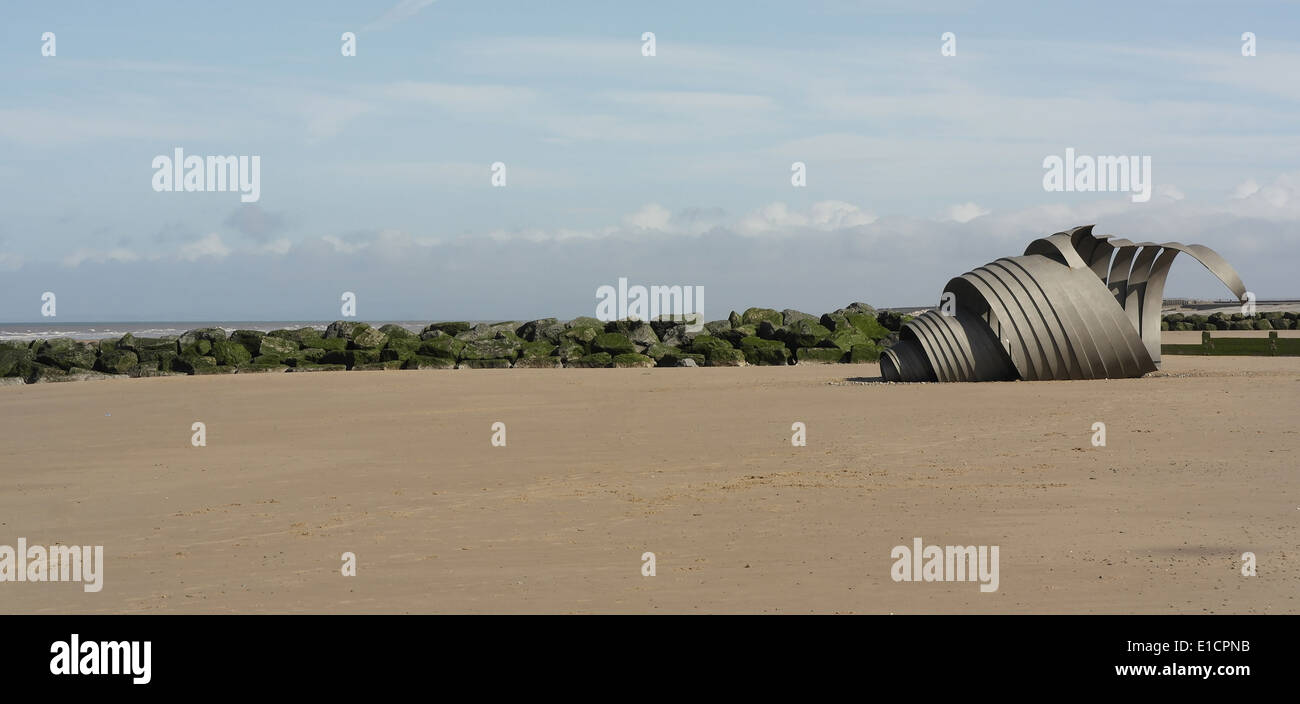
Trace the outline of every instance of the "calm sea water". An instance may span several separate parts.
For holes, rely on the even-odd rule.
[[[221,321],[191,322],[57,323],[53,322],[9,323],[0,324],[0,340],[23,340],[65,338],[80,340],[94,340],[119,337],[129,333],[139,337],[159,337],[169,335],[179,335],[189,330],[208,327],[221,328],[229,332],[239,329],[265,331],[311,327],[323,331],[330,321]],[[365,321],[377,327],[392,322],[417,333],[427,325],[428,321]]]

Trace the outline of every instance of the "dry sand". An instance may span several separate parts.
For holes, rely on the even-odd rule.
[[[1269,612],[1300,612],[1300,476],[1297,472],[1300,358],[1168,357],[1159,377],[1115,381],[923,385],[863,384],[845,380],[878,375],[876,365],[627,370],[605,369],[358,372],[137,379],[0,388],[0,543],[103,545],[107,556],[103,591],[93,595],[70,583],[0,583],[0,612],[116,612]],[[1000,589],[984,595],[975,583],[896,583],[890,579],[891,549],[918,536],[928,544],[1000,545]],[[207,447],[190,446],[193,421],[207,423]],[[807,424],[808,446],[791,447],[791,423]],[[491,447],[491,424],[507,423],[507,447]],[[358,556],[358,576],[340,576],[342,552]],[[1256,554],[1259,576],[1242,577],[1240,555]],[[641,576],[641,554],[656,553],[657,576]],[[1090,445],[1095,421],[1107,423],[1107,446]]]

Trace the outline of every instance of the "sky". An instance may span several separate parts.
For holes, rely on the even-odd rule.
[[[627,277],[632,284],[704,286],[706,319],[754,306],[825,312],[860,300],[879,306],[934,305],[948,279],[999,257],[1019,255],[1031,239],[1087,223],[1122,238],[1209,245],[1233,264],[1257,299],[1300,298],[1296,269],[1300,230],[1300,5],[1294,2],[849,2],[497,2],[386,0],[379,2],[10,2],[0,8],[0,322],[40,321],[43,292],[56,293],[58,319],[68,321],[338,319],[343,291],[354,292],[362,320],[521,319],[594,315],[597,288]],[[1147,203],[1122,192],[1048,192],[1043,185],[1045,157],[1076,154],[1150,156],[1154,188]],[[187,155],[258,156],[261,197],[244,203],[238,192],[158,192],[153,159],[179,148]],[[1229,299],[1230,292],[1191,259],[1176,262],[1165,296]],[[1242,56],[1244,32],[1255,33],[1255,56]],[[344,32],[356,35],[355,56],[342,55]],[[806,186],[791,183],[794,162],[805,165]],[[493,186],[493,163],[505,165],[505,186]],[[955,56],[941,53],[945,32],[955,35]],[[54,56],[43,55],[47,31],[55,35]],[[644,33],[655,34],[654,56],[645,55]]]

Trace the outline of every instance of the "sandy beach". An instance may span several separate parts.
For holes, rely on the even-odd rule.
[[[890,385],[858,381],[879,376],[876,364],[725,368],[394,371],[203,376],[0,387],[0,543],[104,545],[103,591],[89,594],[73,583],[0,583],[0,611],[7,613],[419,612],[1294,613],[1300,610],[1300,480],[1295,459],[1300,443],[1300,358],[1167,357],[1162,372],[1149,378],[1105,381]],[[1000,586],[982,594],[975,582],[894,582],[890,550],[917,537],[932,545],[1000,545]],[[1257,555],[1257,577],[1241,576],[1242,553]],[[344,552],[356,554],[357,576],[340,575]],[[790,445],[795,421],[807,426],[807,446]],[[506,447],[491,445],[494,422],[507,424]],[[206,447],[190,445],[195,421],[206,424]],[[642,553],[655,553],[656,576],[642,576]],[[1107,444],[1093,447],[1093,423],[1106,423]]]

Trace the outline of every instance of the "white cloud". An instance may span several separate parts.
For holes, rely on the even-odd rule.
[[[1172,184],[1160,184],[1155,189],[1156,195],[1170,200],[1179,201],[1184,200],[1186,196],[1178,187]]]
[[[139,255],[125,248],[119,248],[103,251],[86,248],[78,248],[62,260],[63,265],[67,267],[76,267],[87,261],[97,263],[110,262],[131,262],[140,259]]]
[[[288,253],[292,247],[292,242],[286,238],[282,238],[257,246],[253,251],[261,253],[283,255]]]
[[[988,215],[991,211],[973,202],[960,203],[949,207],[947,213],[946,219],[961,223],[965,223],[982,216]]]
[[[335,252],[345,254],[352,254],[360,251],[369,246],[369,242],[348,242],[339,237],[330,235],[320,237],[320,239],[331,245]]]
[[[809,228],[826,231],[870,224],[877,220],[876,216],[850,203],[830,200],[814,203],[806,214],[792,210],[783,202],[771,203],[743,217],[736,225],[736,231],[742,235],[787,234],[794,230]]]
[[[1261,186],[1252,179],[1241,184],[1235,189],[1231,199],[1227,203],[1227,210],[1238,215],[1271,219],[1300,220],[1300,172],[1279,174],[1271,183]]]
[[[623,222],[630,227],[654,230],[663,230],[667,228],[672,217],[672,213],[667,209],[656,203],[649,203],[636,212],[625,217]]]
[[[177,258],[187,261],[193,261],[206,257],[223,258],[230,254],[231,249],[225,245],[218,233],[212,233],[200,239],[183,245],[177,253]]]
[[[1242,199],[1250,197],[1260,190],[1259,184],[1253,179],[1250,179],[1238,185],[1234,190],[1231,198],[1238,199]]]

